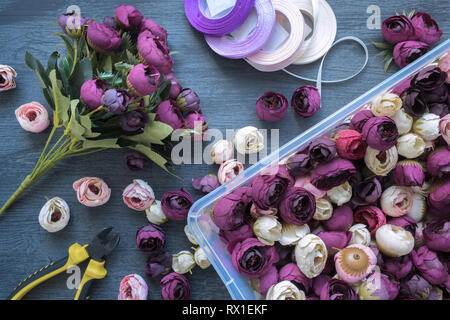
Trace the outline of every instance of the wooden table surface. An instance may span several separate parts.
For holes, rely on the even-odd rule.
[[[183,165],[176,168],[181,179],[172,178],[154,165],[136,173],[127,169],[123,160],[124,150],[117,150],[63,161],[30,190],[0,218],[0,298],[5,299],[19,281],[33,271],[67,254],[67,248],[75,242],[86,243],[103,227],[112,226],[121,234],[121,243],[107,261],[108,277],[93,286],[92,299],[116,299],[120,281],[126,274],[137,273],[145,277],[149,285],[149,299],[160,299],[159,280],[150,279],[144,275],[145,256],[135,248],[135,233],[137,228],[148,223],[144,214],[130,211],[122,202],[121,192],[135,177],[148,181],[159,199],[166,191],[186,187],[197,200],[202,195],[192,190],[190,179],[216,172],[217,166],[199,165]],[[381,30],[368,30],[366,25],[368,5],[379,5],[382,19],[394,14],[395,10],[416,10],[428,12],[444,30],[443,41],[449,37],[450,25],[447,14],[449,8],[447,1],[389,0],[368,1],[332,0],[328,1],[336,13],[338,27],[337,38],[352,35],[361,38],[369,47],[370,58],[368,66],[360,76],[348,82],[323,86],[323,106],[319,113],[307,120],[297,117],[291,109],[281,123],[271,124],[260,121],[255,112],[255,102],[260,95],[269,90],[281,92],[289,99],[296,88],[307,83],[292,78],[282,72],[264,73],[256,71],[243,60],[228,60],[214,54],[207,46],[202,35],[192,29],[185,18],[182,0],[128,1],[137,7],[144,15],[157,21],[168,30],[170,48],[181,53],[174,56],[176,76],[184,80],[183,85],[194,89],[201,98],[201,106],[212,127],[223,131],[251,125],[267,129],[280,129],[280,143],[283,144],[340,108],[398,70],[393,65],[385,75],[380,57],[375,57],[377,50],[370,44],[370,40],[381,41]],[[47,138],[49,130],[41,134],[30,134],[21,129],[15,118],[14,111],[19,105],[32,101],[44,102],[39,81],[24,63],[24,55],[27,50],[44,62],[60,41],[52,33],[59,31],[58,26],[51,26],[70,4],[78,4],[85,16],[102,20],[105,15],[113,15],[114,10],[123,0],[101,1],[1,0],[0,5],[0,63],[14,67],[18,74],[16,90],[0,93],[0,203],[5,202],[25,176],[31,172]],[[78,203],[71,183],[85,175],[102,177],[112,189],[111,200],[100,208],[87,208]],[[331,52],[325,66],[324,79],[341,77],[353,73],[363,61],[362,50],[356,45],[349,43],[340,46]],[[67,201],[71,209],[71,222],[62,232],[51,234],[41,228],[38,222],[38,213],[47,199],[58,195]],[[202,270],[197,267],[189,277],[193,299],[230,299],[229,294],[213,268]],[[74,291],[66,288],[67,275],[61,275],[33,290],[26,298],[33,299],[73,299]],[[167,250],[172,253],[192,248],[183,232],[184,222],[167,222],[163,227],[167,235]],[[309,66],[293,67],[292,70],[315,77],[318,63]]]

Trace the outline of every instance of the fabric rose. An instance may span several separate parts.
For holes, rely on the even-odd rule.
[[[375,271],[365,279],[359,289],[358,293],[360,300],[394,300],[398,296],[400,288],[400,282],[396,279],[391,276],[392,275],[382,273]]]
[[[321,104],[321,99],[320,94],[317,88],[313,86],[303,86],[295,90],[291,100],[291,104],[295,112],[300,116],[304,118],[308,118],[312,116],[320,110]]]
[[[127,85],[130,90],[137,95],[144,96],[150,95],[156,91],[158,87],[160,80],[160,73],[155,67],[151,66],[147,66],[143,64],[138,64],[132,68],[128,75],[127,80]]]
[[[346,247],[349,243],[352,237],[352,232],[347,231],[347,232],[326,231],[322,231],[316,234],[318,235],[316,236],[320,237],[325,244],[327,248],[329,254],[333,254],[335,253],[340,249],[342,249]]]
[[[413,40],[415,37],[415,29],[413,24],[407,16],[403,15],[396,15],[398,16],[393,16],[383,21],[382,26],[382,34],[384,39],[388,42],[394,44],[405,41],[409,40]]]
[[[377,258],[372,249],[366,246],[358,244],[353,244],[341,250],[334,256],[334,260],[337,273],[340,279],[350,284],[354,284],[365,278],[373,271],[375,266],[377,263]]]
[[[106,90],[108,90],[108,85],[101,80],[97,79],[93,79],[85,82],[82,86],[80,90],[80,99],[88,108],[92,110],[96,109],[102,105],[102,98]]]
[[[394,48],[393,54],[395,62],[399,68],[403,68],[419,58],[428,52],[430,48],[428,44],[423,42],[417,41],[405,41],[396,44]]]
[[[207,175],[207,176],[195,179],[192,179],[192,184],[194,189],[200,191],[204,193],[209,193],[216,189],[220,186],[218,179],[216,175]]]
[[[167,32],[164,28],[154,21],[152,19],[144,18],[141,23],[140,28],[140,32],[142,32],[146,30],[150,31],[153,35],[163,42],[167,42],[168,33]]]
[[[88,26],[87,33],[87,41],[90,46],[94,49],[101,52],[105,52],[114,51],[118,49],[122,44],[122,39],[117,31],[103,24],[93,21],[91,21]]]
[[[135,132],[141,130],[148,124],[150,120],[148,114],[141,110],[135,110],[122,114],[119,118],[120,125],[123,130],[129,132]]]
[[[109,27],[114,30],[119,31],[119,28],[114,18],[109,16],[105,16],[105,18],[103,20],[103,24]]]
[[[413,133],[409,133],[400,137],[397,142],[397,148],[398,154],[408,159],[413,159],[418,157],[424,153],[426,145],[425,141],[418,135]]]
[[[344,281],[336,279],[332,279],[326,282],[322,288],[320,295],[320,300],[359,300],[358,296],[352,287]]]
[[[406,277],[411,271],[413,266],[412,261],[410,255],[406,255],[399,257],[395,258],[385,257],[383,266],[382,267],[383,271],[393,275],[394,276],[398,279],[402,279]]]
[[[127,111],[128,105],[131,98],[127,91],[122,89],[110,89],[104,92],[102,99],[102,104],[110,113],[117,114],[122,114]]]
[[[295,245],[305,236],[310,233],[310,229],[308,225],[309,224],[306,224],[299,226],[291,224],[285,223],[282,224],[281,236],[279,240],[279,243],[284,246],[290,246]]]
[[[439,285],[445,283],[448,277],[447,265],[440,260],[436,252],[430,250],[425,246],[421,246],[417,251],[413,250],[411,253],[413,263],[416,268],[424,278],[432,284]]]
[[[374,115],[371,110],[362,110],[355,114],[350,121],[350,129],[355,130],[359,132],[362,132],[362,130],[365,124],[369,119],[374,117]]]
[[[334,209],[333,214],[331,218],[327,220],[322,222],[322,224],[326,230],[331,231],[339,231],[343,232],[349,229],[353,222],[353,211],[350,206],[346,204],[346,205],[341,206]]]
[[[206,135],[207,133],[208,125],[203,114],[199,113],[191,112],[193,113],[190,113],[185,117],[186,127],[190,129],[190,133],[193,139],[199,141],[203,139]]]
[[[393,172],[394,181],[396,185],[403,186],[422,186],[425,181],[425,174],[422,166],[419,162],[407,160],[399,162],[395,168]]]
[[[446,147],[441,149],[437,150],[430,154],[427,160],[427,172],[433,177],[440,179],[450,176],[450,152]]]
[[[349,230],[352,234],[352,236],[348,244],[350,245],[354,244],[358,244],[366,246],[370,245],[371,237],[370,233],[364,224],[354,224]]]
[[[397,149],[395,146],[386,151],[381,151],[368,147],[365,154],[364,161],[368,169],[376,175],[382,176],[386,176],[388,173],[394,169],[397,163],[398,159],[398,154]]]
[[[440,116],[430,113],[426,113],[414,122],[413,127],[413,132],[421,136],[424,140],[431,141],[437,139],[440,135],[439,125],[440,121]]]
[[[245,224],[238,227],[236,229],[227,231],[222,229],[219,232],[219,236],[224,243],[226,244],[238,241],[239,240],[245,240],[245,239],[253,237],[253,229],[251,224]]]
[[[312,279],[310,279],[303,274],[295,263],[290,263],[285,265],[280,269],[279,274],[279,280],[282,281],[289,281],[295,284],[301,290],[305,292],[305,293],[309,292],[312,287]]]
[[[19,107],[15,112],[16,118],[23,129],[29,132],[39,133],[45,130],[50,124],[49,116],[46,108],[37,102],[30,102]]]
[[[273,264],[278,263],[279,257],[274,247],[268,247],[263,244],[254,238],[248,238],[236,244],[232,252],[232,263],[236,270],[241,274],[249,278],[258,278],[265,274],[269,271]]]
[[[181,190],[177,190],[166,192],[163,196],[161,200],[161,204],[163,212],[169,219],[174,220],[182,220],[186,219],[188,214],[191,207],[194,202],[192,197],[189,192],[185,189],[181,187]]]
[[[170,91],[169,95],[170,99],[175,100],[181,92],[182,90],[182,86],[181,86],[179,81],[177,80],[173,74],[166,74],[168,75],[164,75],[163,82],[170,81],[171,83]]]
[[[403,216],[395,218],[393,218],[389,220],[389,224],[393,225],[398,226],[408,231],[414,236],[417,228],[417,225],[416,220],[406,215]]]
[[[168,46],[162,41],[158,39],[148,30],[144,30],[139,34],[137,42],[138,51],[142,61],[146,64],[154,66],[160,72],[164,74],[168,74],[172,73],[173,61],[170,55],[170,50]]]
[[[327,195],[330,200],[335,204],[338,206],[340,206],[350,201],[350,200],[352,196],[352,188],[348,181],[343,184],[339,186],[333,188],[327,191]]]
[[[389,224],[386,224],[378,228],[375,235],[377,246],[382,253],[390,257],[398,257],[403,256],[409,254],[413,250],[415,242],[414,236],[408,231],[401,227]]]
[[[125,160],[127,167],[131,170],[136,171],[141,170],[149,164],[149,160],[148,157],[141,153],[136,151],[129,151],[125,156]]]
[[[279,281],[279,277],[277,268],[273,265],[269,270],[268,272],[258,279],[255,278],[251,280],[252,287],[257,291],[261,293],[261,295],[266,296],[268,291],[272,286],[277,284]]]
[[[181,91],[177,98],[176,103],[179,108],[184,112],[201,112],[200,105],[200,99],[196,92],[189,88],[186,88]]]
[[[197,265],[202,269],[207,269],[211,264],[206,255],[206,254],[202,248],[198,247],[195,251],[194,255],[194,259]]]
[[[419,117],[426,113],[428,108],[428,106],[425,100],[419,89],[412,87],[406,91],[406,95],[404,101],[404,109],[407,114],[414,117]]]
[[[306,300],[305,293],[297,288],[294,284],[289,281],[282,281],[270,287],[268,291],[266,296],[266,300]]]
[[[118,24],[122,27],[126,29],[136,28],[139,27],[143,19],[143,16],[141,12],[137,10],[134,6],[128,5],[119,5],[115,10],[115,19]]]
[[[326,265],[328,256],[327,249],[325,243],[321,239],[321,238],[313,234],[308,234],[300,240],[297,244],[295,248],[295,258],[297,265],[300,270],[307,278],[311,279],[321,274],[324,269]]]
[[[95,207],[100,206],[106,203],[109,199],[111,194],[111,190],[103,180],[99,178],[91,177],[87,177],[79,180],[73,183],[73,188],[77,193],[77,198],[80,203],[86,206],[91,207]]]
[[[54,197],[46,202],[44,206],[41,208],[38,219],[40,224],[42,228],[51,233],[58,232],[66,227],[70,219],[70,209],[66,201],[58,197]]]
[[[418,37],[418,40],[426,43],[431,45],[437,43],[440,39],[443,33],[439,28],[438,24],[435,20],[431,18],[429,14],[422,12],[416,12],[411,19],[411,21],[414,26],[416,33],[416,37]]]
[[[84,16],[74,11],[59,15],[58,19],[58,23],[62,31],[66,34],[73,39],[77,39],[81,37],[84,25],[86,25],[87,21]]]
[[[190,273],[192,269],[196,266],[196,261],[195,263],[194,255],[190,252],[185,250],[173,255],[172,266],[173,271],[174,271],[179,274],[184,274],[189,272]]]
[[[288,158],[286,162],[286,167],[289,173],[292,177],[300,177],[306,174],[313,169],[313,163],[311,160],[309,153],[304,150],[300,152],[298,152]]]
[[[426,213],[427,209],[427,206],[425,196],[422,195],[418,193],[414,193],[413,200],[413,204],[411,209],[408,213],[407,216],[411,217],[413,219],[417,222],[421,221],[424,217]]]
[[[448,217],[450,214],[450,181],[448,181],[443,184],[435,188],[429,195],[427,199],[428,208],[428,212],[432,215],[438,217]]]
[[[172,255],[167,252],[162,252],[156,255],[150,255],[146,261],[145,270],[146,275],[147,275],[153,278],[159,277],[168,272],[170,269],[172,265]]]
[[[215,205],[213,211],[213,220],[216,225],[221,229],[225,231],[230,231],[235,229],[239,227],[244,224],[244,220],[246,207],[247,203],[238,195],[234,193],[225,196],[218,201]]]
[[[16,72],[12,67],[5,65],[0,64],[0,92],[5,91],[7,91],[16,88],[15,76],[16,77],[17,77],[17,73]]]
[[[294,187],[300,187],[305,189],[312,193],[316,198],[321,198],[325,196],[327,192],[323,190],[319,189],[312,184],[311,181],[310,176],[305,176],[301,177],[298,177],[295,181]]]
[[[401,294],[407,297],[412,297],[420,299],[427,299],[432,289],[432,285],[426,280],[422,277],[416,274],[414,274],[405,279],[401,283]]]
[[[248,126],[238,130],[235,134],[234,140],[234,144],[237,151],[242,154],[250,154],[257,153],[264,148],[264,137],[260,131],[256,127]]]
[[[250,195],[256,206],[260,209],[264,210],[268,210],[272,208],[276,208],[282,199],[285,192],[288,186],[288,182],[286,179],[278,177],[277,175],[259,175],[253,179],[249,185],[251,191]]]
[[[385,214],[394,217],[399,217],[405,215],[409,212],[412,207],[413,201],[413,190],[407,187],[395,186],[391,186],[382,193],[380,204],[381,204],[381,208]]]
[[[344,183],[352,176],[356,173],[356,169],[352,162],[348,160],[340,158],[337,158],[327,163],[320,164],[312,171],[311,178],[311,183],[319,189],[324,190],[329,190],[334,187],[338,186]]]
[[[315,198],[310,192],[303,188],[294,187],[287,190],[279,205],[280,214],[283,220],[294,225],[303,225],[309,222],[313,217],[315,213],[316,209],[316,205]]]
[[[139,275],[135,274],[131,274],[123,278],[120,284],[118,300],[147,300],[148,292],[148,288],[147,284],[143,278]]]
[[[364,206],[366,207],[361,207],[356,210],[354,215],[354,219],[355,223],[361,223],[366,225],[368,229],[372,236],[374,236],[377,230],[386,223],[386,217],[382,210],[377,207],[373,206]]]
[[[190,286],[187,278],[182,275],[172,272],[161,279],[160,285],[161,289],[161,296],[163,300],[190,300]]]
[[[188,225],[185,225],[184,230],[184,232],[186,236],[190,243],[195,244],[193,245],[197,246],[199,245],[197,241],[190,230],[190,229]]]
[[[392,119],[382,116],[384,117],[374,117],[368,120],[365,124],[362,131],[362,136],[364,141],[372,148],[381,151],[386,151],[391,148],[397,143],[398,137],[398,132],[397,127],[395,123]]]
[[[446,220],[432,220],[423,230],[423,239],[426,246],[431,250],[449,252],[450,250],[450,221]]]
[[[149,222],[153,224],[160,225],[164,223],[168,220],[162,210],[161,202],[157,200],[155,200],[152,205],[145,210],[146,212],[146,216]]]
[[[220,184],[224,184],[237,176],[244,171],[244,168],[242,163],[234,159],[231,159],[221,164],[218,171],[218,179]]]
[[[323,163],[328,162],[334,159],[337,153],[336,146],[334,141],[327,137],[320,137],[312,142],[309,146],[309,155],[311,160],[319,163]]]
[[[313,219],[320,221],[325,221],[331,218],[333,213],[333,206],[330,201],[329,201],[325,198],[316,198],[316,211],[313,217]]]
[[[273,92],[267,92],[257,100],[256,106],[256,110],[258,115],[260,119],[270,122],[275,122],[279,121],[284,118],[287,112],[289,104],[285,96],[281,94]]]
[[[158,253],[164,248],[165,242],[165,236],[164,232],[161,228],[156,225],[147,225],[149,226],[144,226],[138,229],[136,235],[136,247],[140,250],[145,254],[149,255],[153,255]]]
[[[404,108],[402,108],[394,115],[393,119],[396,125],[400,136],[408,133],[411,131],[413,123],[413,118],[408,114],[406,112]]]
[[[354,130],[344,130],[338,133],[337,137],[335,141],[337,151],[340,157],[351,160],[358,160],[364,158],[366,150],[366,146],[362,139],[361,135],[358,131]]]
[[[371,205],[375,204],[381,196],[382,192],[382,187],[380,182],[377,177],[370,177],[372,178],[367,178],[358,183],[353,186],[353,196],[351,200],[351,203],[356,206]]]
[[[184,128],[186,124],[182,114],[178,107],[170,100],[168,100],[163,102],[159,105],[156,113],[157,115],[157,119],[162,122],[172,127],[174,130]]]
[[[439,123],[439,127],[442,138],[446,141],[449,146],[450,144],[450,114],[448,114],[441,119]]]
[[[233,142],[232,142],[228,140],[223,140],[223,139],[216,142],[215,142],[211,149],[211,158],[213,162],[217,164],[221,164],[231,159],[233,155]]]
[[[377,96],[371,103],[371,110],[373,114],[377,117],[393,117],[396,113],[402,106],[402,99],[397,95],[393,93],[388,92]]]
[[[257,218],[253,226],[253,230],[255,235],[260,242],[266,245],[273,246],[275,242],[279,240],[281,236],[282,228],[281,224],[276,217],[266,216],[262,216]]]
[[[144,181],[139,179],[135,179],[132,184],[128,185],[123,192],[122,197],[125,204],[131,209],[138,211],[144,211],[152,205],[155,200],[155,195],[153,189]]]
[[[418,89],[425,94],[435,91],[439,89],[444,85],[447,78],[447,74],[440,69],[440,68],[433,65],[429,65],[431,66],[426,67],[421,70],[412,78],[411,82],[411,86]]]

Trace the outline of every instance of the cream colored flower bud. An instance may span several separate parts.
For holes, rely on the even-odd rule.
[[[413,198],[414,194],[411,188],[402,186],[395,186],[395,185],[388,188],[383,192],[380,200],[381,208],[386,215],[393,217],[399,217],[407,214],[411,210],[413,203]]]
[[[345,182],[345,183],[339,186],[333,188],[328,191],[327,190],[327,195],[330,200],[335,204],[338,206],[340,206],[350,201],[350,200],[352,196],[352,188],[349,182]]]
[[[279,243],[284,246],[292,245],[296,245],[300,240],[308,234],[310,233],[310,229],[308,225],[307,224],[301,225],[303,226],[298,226],[286,223],[283,223],[282,226],[281,236],[279,240]]]
[[[234,141],[236,149],[239,153],[244,154],[251,154],[256,153],[260,151],[264,148],[264,137],[256,127],[248,126],[238,130],[235,135]]]
[[[431,141],[437,139],[440,135],[439,122],[440,124],[440,117],[432,113],[426,113],[421,117],[414,122],[413,128],[413,132],[421,136],[425,140]]]
[[[212,146],[211,153],[211,158],[215,164],[220,164],[233,158],[233,145],[232,141],[224,140],[223,139],[218,141]]]
[[[364,158],[366,166],[376,175],[382,176],[386,176],[388,173],[394,169],[398,161],[398,155],[397,150],[395,146],[391,148],[386,151],[381,151],[373,149],[369,146],[366,151],[365,158]]]
[[[316,199],[316,209],[315,213],[313,217],[316,220],[323,221],[328,220],[332,217],[333,209],[333,205],[327,199],[323,198],[318,198],[320,199]]]
[[[374,115],[378,117],[385,116],[389,117],[393,117],[402,106],[402,99],[398,95],[391,93],[385,93],[376,97],[372,102],[371,106],[371,110]]]
[[[205,253],[203,249],[199,247],[199,248],[195,250],[194,257],[196,264],[202,269],[207,269],[211,264]]]
[[[424,197],[428,197],[429,193],[430,195],[432,184],[428,182],[426,180],[422,186],[415,186],[411,187],[414,192],[419,194],[423,196]]]
[[[283,281],[271,286],[268,291],[266,296],[266,300],[306,300],[305,293],[297,288],[292,282],[288,281]]]
[[[184,228],[184,231],[186,236],[191,243],[195,245],[199,245],[195,238],[192,234],[190,230],[188,225],[187,224]]]
[[[393,119],[397,127],[399,135],[403,135],[408,133],[411,131],[413,123],[413,119],[409,114],[408,115],[402,107],[394,116],[392,119]]]
[[[425,150],[425,141],[418,135],[413,133],[409,133],[402,136],[398,139],[397,144],[397,149],[399,155],[406,157],[404,158],[413,159],[419,157]]]
[[[320,237],[312,234],[308,234],[299,241],[296,246],[295,251],[295,256],[297,265],[302,273],[307,277],[311,279],[317,276],[322,272],[325,267],[328,256],[327,249],[325,244]]]
[[[413,203],[411,208],[407,214],[407,215],[413,219],[418,222],[422,221],[425,216],[427,209],[426,199],[423,195],[416,193],[414,193],[413,198]]]
[[[352,233],[352,237],[348,245],[357,244],[363,245],[368,247],[371,241],[371,235],[369,231],[364,224],[355,224],[348,230]]]
[[[190,272],[195,267],[196,263],[194,257],[194,256],[191,252],[187,251],[182,251],[177,254],[173,255],[172,266],[173,271],[179,274],[184,274]]]
[[[376,240],[377,246],[383,254],[392,257],[398,257],[403,256],[409,254],[413,250],[414,246],[414,238],[412,234],[401,227],[388,224],[385,224],[379,228],[376,232]]]
[[[255,235],[261,243],[271,246],[273,246],[275,242],[279,240],[281,236],[282,228],[281,224],[276,217],[268,216],[262,216],[257,218],[253,226],[253,230]]]
[[[149,222],[158,225],[160,225],[168,221],[168,219],[162,211],[161,202],[157,200],[155,200],[152,205],[145,210],[146,214],[146,216]]]
[[[58,197],[54,197],[46,202],[40,211],[39,218],[39,225],[47,231],[51,233],[58,232],[66,227],[70,219],[70,210],[68,205],[65,200]]]

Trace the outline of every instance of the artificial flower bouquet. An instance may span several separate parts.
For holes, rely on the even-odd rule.
[[[45,67],[27,51],[24,61],[36,74],[42,86],[44,96],[53,114],[53,124],[48,140],[34,169],[0,210],[0,215],[19,197],[62,159],[81,156],[109,149],[127,148],[132,150],[125,158],[130,169],[140,169],[150,160],[172,173],[170,158],[171,147],[170,136],[174,129],[186,129],[187,133],[192,132],[196,123],[205,123],[199,104],[200,100],[192,89],[183,89],[173,74],[173,62],[167,40],[167,31],[151,19],[147,19],[133,6],[121,5],[115,11],[114,17],[105,17],[102,23],[86,18],[75,12],[60,15],[58,22],[63,32],[56,33],[64,42],[65,52],[56,51],[51,54]],[[35,101],[22,106],[15,113],[20,124],[25,130],[36,133],[45,130],[50,124],[49,116],[45,107]],[[15,71],[0,65],[2,76],[11,78],[8,88],[15,86],[13,79]]]

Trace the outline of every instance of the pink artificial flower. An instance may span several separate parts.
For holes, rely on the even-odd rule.
[[[77,192],[77,197],[79,202],[84,205],[90,207],[95,207],[100,206],[106,203],[109,199],[111,194],[111,190],[105,182],[105,181],[100,178],[92,177],[86,177],[76,181],[73,185],[73,189]]]
[[[449,83],[450,83],[450,53],[447,53],[446,55],[441,61],[439,66],[442,71],[447,73],[447,77],[446,82]]]
[[[44,106],[37,102],[30,102],[19,107],[15,112],[16,117],[20,125],[24,130],[35,133],[39,133],[45,130],[49,126],[50,122],[48,112]]]
[[[218,171],[218,179],[220,184],[224,184],[234,178],[242,172],[244,171],[244,168],[242,163],[234,159],[231,159],[227,161],[223,163],[222,163]]]
[[[148,292],[148,287],[144,279],[140,276],[136,274],[132,274],[124,277],[120,284],[119,294],[118,296],[118,300],[147,300]]]
[[[439,127],[442,137],[447,143],[449,146],[450,144],[450,114],[448,114],[442,118],[439,123]]]
[[[321,198],[325,196],[326,195],[326,191],[318,189],[312,184],[309,176],[303,176],[298,178],[297,178],[295,182],[295,187],[300,187],[305,189],[312,193],[316,198]]]
[[[151,206],[155,200],[155,196],[153,190],[145,181],[138,179],[134,180],[133,179],[133,183],[127,186],[123,193],[123,200],[126,205],[130,208],[137,211],[143,211]]]
[[[5,91],[7,91],[16,88],[15,78],[17,74],[15,70],[9,66],[0,64],[0,92]]]

